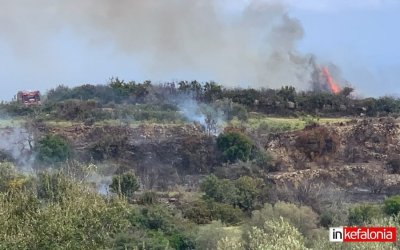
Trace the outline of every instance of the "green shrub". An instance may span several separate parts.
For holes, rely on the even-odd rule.
[[[273,206],[269,204],[265,204],[261,210],[254,211],[250,222],[250,226],[254,226],[262,229],[264,222],[272,220],[281,217],[286,221],[287,221],[301,232],[305,236],[311,236],[314,229],[318,228],[317,224],[318,222],[318,216],[310,207],[306,206],[298,206],[294,204],[282,202],[278,202]]]
[[[307,249],[304,242],[304,238],[300,232],[292,225],[285,220],[281,218],[275,218],[264,223],[263,227],[255,227],[250,230],[247,244],[249,249],[283,250],[288,249],[294,249],[298,250]]]
[[[270,154],[267,153],[265,149],[261,148],[262,149],[254,150],[254,160],[257,165],[258,166],[267,171],[272,169],[271,162],[272,162],[272,158]]]
[[[132,197],[133,193],[137,191],[140,187],[139,182],[137,178],[133,173],[129,172],[123,174],[114,176],[113,175],[112,182],[109,187],[111,191],[119,195],[122,195],[126,197]]]
[[[236,202],[237,196],[236,198],[237,191],[232,181],[225,179],[220,179],[214,175],[213,174],[208,176],[201,182],[201,185],[200,187],[203,192],[205,192],[205,198],[209,199],[213,199],[215,201],[224,203],[233,204]]]
[[[236,205],[245,211],[249,211],[253,210],[259,199],[258,199],[261,192],[263,183],[262,179],[258,178],[253,178],[248,176],[244,176],[237,179],[234,183],[237,191],[236,198],[237,196]]]
[[[0,103],[0,112],[2,112],[13,117],[18,116],[27,116],[32,115],[36,113],[41,113],[39,112],[43,109],[39,106],[26,106],[18,102],[11,102],[9,103]]]
[[[305,123],[305,126],[312,126],[317,125],[319,121],[319,117],[316,117],[308,115],[303,117],[302,117],[299,119]]]
[[[228,204],[239,207],[244,211],[249,211],[253,210],[255,205],[259,200],[259,196],[263,188],[263,183],[262,179],[258,178],[254,178],[247,176],[243,176],[236,180],[220,179],[214,175],[210,175],[205,178],[201,183],[201,190],[205,193],[204,198],[208,199],[212,199],[214,201]]]
[[[199,200],[194,202],[190,203],[183,207],[183,216],[197,224],[207,224],[211,222],[214,218],[214,216],[211,211],[208,207],[207,202],[203,200]]]
[[[205,225],[199,227],[199,231],[197,234],[196,242],[196,246],[200,249],[215,249],[217,245],[218,241],[230,235],[229,234],[224,228],[224,225],[219,221],[213,221],[209,224]]]
[[[230,225],[236,225],[243,221],[244,215],[242,211],[238,208],[233,207],[232,205],[215,202],[211,200],[201,200],[190,203],[183,208],[183,213],[184,217],[189,219],[197,224],[206,224],[210,223],[215,220],[219,220],[224,223]]]
[[[181,218],[176,211],[162,204],[158,204],[156,205],[143,207],[138,214],[134,214],[131,218],[131,223],[136,226],[134,231],[143,230],[143,235],[135,235],[135,231],[132,236],[139,245],[145,245],[145,249],[171,249],[164,246],[168,246],[174,249],[194,249],[194,241],[191,228],[191,224]],[[160,247],[155,243],[158,242],[163,242],[164,248]]]
[[[67,191],[72,188],[71,183],[64,175],[59,172],[55,173],[46,172],[42,172],[37,175],[37,182],[36,189],[38,198],[48,201],[58,202],[63,200],[66,196]]]
[[[381,210],[379,207],[372,205],[366,204],[362,204],[364,205],[359,205],[355,206],[349,210],[349,214],[348,218],[349,222],[349,225],[363,225],[371,223],[371,220],[380,216],[381,214]]]
[[[0,192],[9,193],[19,192],[28,189],[32,188],[34,185],[34,178],[30,176],[27,176],[19,172],[13,164],[9,162],[0,162]]]
[[[145,191],[139,198],[138,203],[142,205],[150,205],[154,204],[158,202],[158,198],[157,193],[150,191]]]
[[[51,164],[64,162],[72,156],[72,151],[71,147],[65,138],[59,135],[52,135],[48,134],[43,138],[39,140],[36,149],[37,155],[37,159],[40,163]]]
[[[252,140],[242,133],[238,132],[230,132],[224,133],[219,135],[217,139],[217,145],[219,149],[223,154],[225,161],[234,162],[238,160],[245,161],[249,160],[250,155],[252,147]]]
[[[331,213],[329,212],[325,212],[321,214],[320,219],[320,225],[325,228],[328,228],[333,225],[334,217],[335,216]]]
[[[396,195],[385,199],[384,204],[384,212],[388,215],[397,215],[400,211],[400,195]]]
[[[77,183],[70,182],[68,189],[62,193],[63,197],[62,201],[51,200],[42,203],[34,192],[28,191],[15,192],[10,197],[10,194],[0,194],[0,240],[0,249],[108,249],[112,248],[113,237],[117,232],[126,231],[128,226],[126,218],[128,208],[125,203],[118,201],[106,201],[100,196]]]

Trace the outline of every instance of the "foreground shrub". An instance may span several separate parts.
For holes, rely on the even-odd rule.
[[[73,183],[64,176],[64,175],[59,172],[55,173],[46,172],[42,172],[37,175],[36,188],[37,193],[37,197],[42,200],[53,202],[60,202],[67,198],[66,194],[74,188]]]
[[[213,249],[217,245],[218,241],[227,236],[223,228],[224,227],[222,223],[218,221],[214,221],[210,224],[200,227],[196,241],[197,246],[202,249]]]
[[[307,249],[304,244],[304,239],[301,233],[293,226],[288,222],[281,218],[279,219],[274,219],[270,221],[266,221],[262,227],[253,227],[249,233],[248,240],[247,244],[249,249],[277,250],[296,249],[296,250]]]
[[[129,231],[130,242],[135,242],[140,249],[194,249],[194,237],[192,234],[192,224],[183,219],[177,211],[162,204],[142,207],[138,213],[134,214],[129,218],[132,225],[136,226]]]
[[[0,192],[13,192],[21,190],[25,188],[31,184],[29,179],[25,176],[21,174],[19,174],[15,167],[12,163],[8,162],[0,162]]]
[[[0,243],[0,249],[104,249],[112,247],[113,237],[116,232],[126,230],[127,224],[126,216],[128,211],[125,203],[115,202],[108,203],[99,196],[75,184],[72,188],[63,193],[64,197],[63,202],[51,201],[46,204],[42,204],[37,196],[31,192],[21,192],[13,193],[12,196],[4,194],[0,194]]]

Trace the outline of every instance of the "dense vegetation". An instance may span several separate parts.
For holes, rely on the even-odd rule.
[[[236,115],[242,120],[246,120],[246,110],[281,116],[300,116],[309,115],[332,116],[352,116],[357,115],[374,116],[397,115],[400,111],[400,99],[386,96],[379,98],[352,98],[353,88],[345,87],[340,94],[332,94],[327,92],[305,91],[298,91],[293,87],[286,86],[279,89],[235,89],[225,88],[214,82],[200,83],[196,81],[189,82],[185,81],[159,84],[154,84],[149,81],[143,83],[127,82],[113,77],[107,85],[84,85],[72,88],[60,86],[47,92],[45,105],[37,109],[32,109],[11,103],[1,105],[2,110],[12,115],[24,115],[37,113],[38,109],[46,114],[50,114],[49,119],[85,120],[90,119],[112,119],[124,117],[133,117],[138,120],[146,120],[150,119],[162,121],[169,121],[180,118],[173,112],[178,110],[179,102],[186,97],[192,98],[199,102],[208,104],[219,105],[229,120]],[[119,107],[113,112],[103,108],[114,108]],[[136,107],[126,106],[126,104],[136,104]],[[228,101],[230,105],[221,105]]]
[[[206,177],[201,186],[205,195],[190,202],[185,197],[183,202],[168,205],[155,193],[144,192],[138,195],[141,202],[137,203],[121,195],[104,196],[95,192],[87,182],[79,183],[62,168],[56,171],[43,172],[35,176],[20,175],[11,163],[0,163],[0,224],[0,249],[307,249],[311,248],[318,249],[335,249],[335,245],[327,242],[326,230],[322,224],[324,218],[308,206],[292,204],[284,202],[269,203],[268,198],[262,198],[265,191],[261,186],[262,180],[246,177],[242,177],[235,181],[219,179],[213,175]],[[385,199],[384,204],[371,205],[367,204],[355,205],[349,209],[348,218],[343,222],[352,225],[393,225],[399,228],[400,224],[396,213],[400,206],[400,200],[396,196]],[[351,245],[343,245],[345,249],[383,249],[387,244]],[[135,183],[130,189],[133,193],[137,188]],[[132,183],[132,175],[127,182]],[[121,194],[119,190],[112,191]]]
[[[21,159],[28,155],[29,162],[16,159],[14,151],[0,151],[0,249],[247,249],[337,249],[337,245],[328,243],[327,227],[342,225],[393,225],[400,229],[400,197],[396,195],[386,198],[382,203],[342,203],[339,195],[320,183],[302,183],[279,190],[265,176],[280,169],[279,159],[272,159],[260,142],[260,138],[289,130],[301,130],[304,126],[316,128],[303,130],[292,144],[304,151],[307,159],[314,159],[334,151],[338,143],[337,135],[316,125],[321,117],[360,116],[397,116],[400,111],[400,100],[391,97],[358,99],[351,96],[352,88],[344,88],[338,96],[324,92],[298,92],[292,86],[279,89],[227,89],[213,82],[200,83],[196,81],[160,84],[128,82],[113,77],[108,85],[83,85],[72,89],[61,85],[47,93],[41,106],[27,107],[14,102],[0,104],[1,111],[16,120],[21,119],[22,133],[28,133],[18,145],[29,148],[20,151]],[[201,131],[189,130],[189,136],[163,135],[177,137],[173,144],[163,144],[156,135],[152,139],[147,133],[161,130],[162,126],[179,125],[176,134],[194,121]],[[343,244],[341,249],[382,249],[392,247],[392,244]],[[299,117],[297,122],[267,123],[264,115]],[[400,166],[398,156],[393,154],[386,162],[391,173],[399,173]],[[143,131],[136,143],[129,141],[135,131]],[[144,123],[161,125],[148,132]],[[34,169],[26,172],[27,164]],[[225,128],[220,130],[221,122]],[[155,140],[148,144],[142,142]]]

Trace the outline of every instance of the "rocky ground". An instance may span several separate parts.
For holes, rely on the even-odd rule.
[[[350,199],[358,199],[366,200],[380,198],[384,195],[398,192],[400,187],[400,175],[389,168],[387,163],[389,158],[400,156],[400,131],[398,122],[390,118],[354,120],[348,122],[322,126],[309,126],[305,130],[269,136],[265,142],[265,148],[273,156],[279,167],[279,171],[268,175],[270,180],[278,186],[293,185],[301,185],[306,182],[322,183],[329,184],[348,193]]]
[[[391,118],[381,118],[379,119],[361,119],[325,125],[312,125],[297,131],[273,134],[255,135],[248,132],[255,142],[265,148],[273,160],[273,171],[258,177],[262,177],[279,188],[294,187],[321,183],[347,193],[350,199],[380,199],[385,195],[396,193],[400,187],[400,174],[387,166],[391,158],[400,156],[400,130],[398,122]],[[201,176],[220,170],[221,163],[216,148],[215,136],[209,135],[199,126],[195,124],[176,125],[144,124],[135,127],[120,125],[87,126],[83,124],[77,124],[70,126],[47,126],[43,124],[35,124],[36,131],[29,127],[23,129],[23,138],[15,135],[15,129],[7,128],[2,130],[2,138],[6,135],[28,141],[22,144],[27,151],[33,136],[42,133],[56,133],[65,136],[72,144],[80,160],[118,166],[117,172],[133,168],[141,176],[144,187],[165,189],[178,185],[182,185],[195,189]]]

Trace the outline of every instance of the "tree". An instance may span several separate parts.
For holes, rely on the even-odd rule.
[[[250,155],[252,147],[252,140],[242,133],[238,132],[229,132],[218,135],[217,142],[218,149],[222,151],[225,161],[234,162],[238,160],[245,161],[249,160]]]
[[[136,176],[131,172],[129,172],[119,175],[113,176],[112,181],[112,182],[109,187],[111,191],[119,195],[122,195],[126,197],[130,197],[132,196],[134,192],[138,190],[140,186]]]
[[[207,102],[212,102],[222,97],[222,86],[214,82],[206,82],[204,85],[203,90],[204,88],[204,101]]]
[[[354,90],[354,88],[350,87],[346,87],[348,86],[344,87],[340,93],[342,95],[347,98],[347,97],[351,96],[350,95]]]
[[[289,101],[294,102],[295,100],[296,95],[296,91],[295,87],[291,86],[283,86],[277,93],[277,95],[283,99],[285,101]]]

